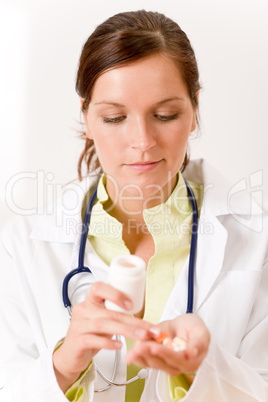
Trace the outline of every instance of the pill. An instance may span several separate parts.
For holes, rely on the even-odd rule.
[[[164,331],[162,332],[161,333],[158,338],[155,339],[156,342],[162,344],[164,340],[168,338],[170,339],[170,334],[168,332]]]
[[[186,342],[182,339],[178,337],[171,338],[169,333],[167,332],[162,332],[158,338],[157,337],[156,342],[162,344],[167,347],[177,352],[186,350]]]

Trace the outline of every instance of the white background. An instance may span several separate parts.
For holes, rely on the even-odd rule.
[[[81,47],[94,28],[105,19],[118,12],[143,8],[163,12],[177,22],[190,38],[198,60],[202,85],[201,100],[201,136],[191,144],[191,157],[205,157],[228,178],[234,183],[246,178],[249,187],[249,179],[256,172],[262,172],[263,186],[248,190],[261,190],[268,197],[267,122],[268,96],[268,2],[264,0],[178,0],[174,1],[144,0],[97,0],[0,0],[0,149],[0,209],[0,227],[13,214],[16,206],[18,212],[35,210],[38,206],[40,212],[44,203],[56,197],[57,186],[75,178],[78,158],[83,148],[83,143],[78,137],[80,115],[79,100],[74,90],[77,65]],[[8,206],[4,196],[7,184],[8,191]],[[255,184],[260,185],[260,174]],[[37,175],[39,179],[39,190],[37,186]]]

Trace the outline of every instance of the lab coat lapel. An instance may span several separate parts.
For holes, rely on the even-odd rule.
[[[220,272],[223,264],[224,253],[228,235],[226,230],[208,207],[207,207],[205,212],[201,214],[200,218],[198,240],[194,288],[194,311],[197,311],[202,305]]]
[[[109,267],[108,266],[99,256],[95,251],[92,246],[90,242],[91,241],[87,241],[86,248],[84,263],[85,266],[89,267],[97,281],[101,281],[105,282],[106,280],[107,275]]]
[[[199,221],[198,238],[194,282],[194,302],[193,309],[196,313],[206,298],[221,270],[223,262],[224,252],[227,240],[227,232],[218,219],[214,215],[208,206],[201,213]],[[173,318],[186,312],[188,291],[188,278],[189,256],[185,263],[181,273],[172,291],[162,315],[161,321]]]

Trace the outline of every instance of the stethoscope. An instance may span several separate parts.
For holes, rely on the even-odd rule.
[[[68,292],[68,285],[71,278],[78,274],[84,273],[88,273],[92,274],[92,272],[89,268],[84,266],[85,251],[89,227],[92,209],[96,199],[97,193],[97,187],[96,187],[87,205],[82,228],[78,259],[78,267],[69,272],[64,279],[62,289],[62,295],[64,306],[67,308],[70,319],[72,315],[72,307]],[[187,306],[186,313],[193,313],[194,287],[194,276],[196,252],[197,241],[198,211],[197,205],[194,193],[185,178],[184,179],[187,190],[188,197],[191,204],[193,217],[192,218],[192,226],[191,241],[188,272],[188,287]],[[109,389],[112,386],[125,386],[139,379],[147,378],[149,372],[145,369],[140,370],[136,376],[126,382],[120,383],[114,382],[116,375],[119,362],[120,350],[115,351],[115,360],[111,379],[109,379],[102,373],[98,367],[96,367],[96,371],[100,376],[108,385],[103,388],[94,391],[97,392],[102,392]],[[116,335],[117,341],[120,337]],[[79,287],[87,285],[83,284]]]

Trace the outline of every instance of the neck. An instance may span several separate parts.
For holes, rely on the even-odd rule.
[[[138,223],[139,222],[144,222],[143,215],[143,210],[151,208],[166,202],[169,197],[173,191],[177,183],[177,175],[175,175],[170,181],[159,190],[145,196],[141,196],[140,192],[134,193],[132,190],[129,194],[127,191],[121,192],[119,189],[119,194],[123,195],[120,197],[116,197],[112,190],[114,188],[109,186],[109,182],[107,181],[106,187],[109,197],[107,201],[104,205],[105,210],[112,216],[116,218],[120,223],[126,223],[130,219],[134,220]]]

